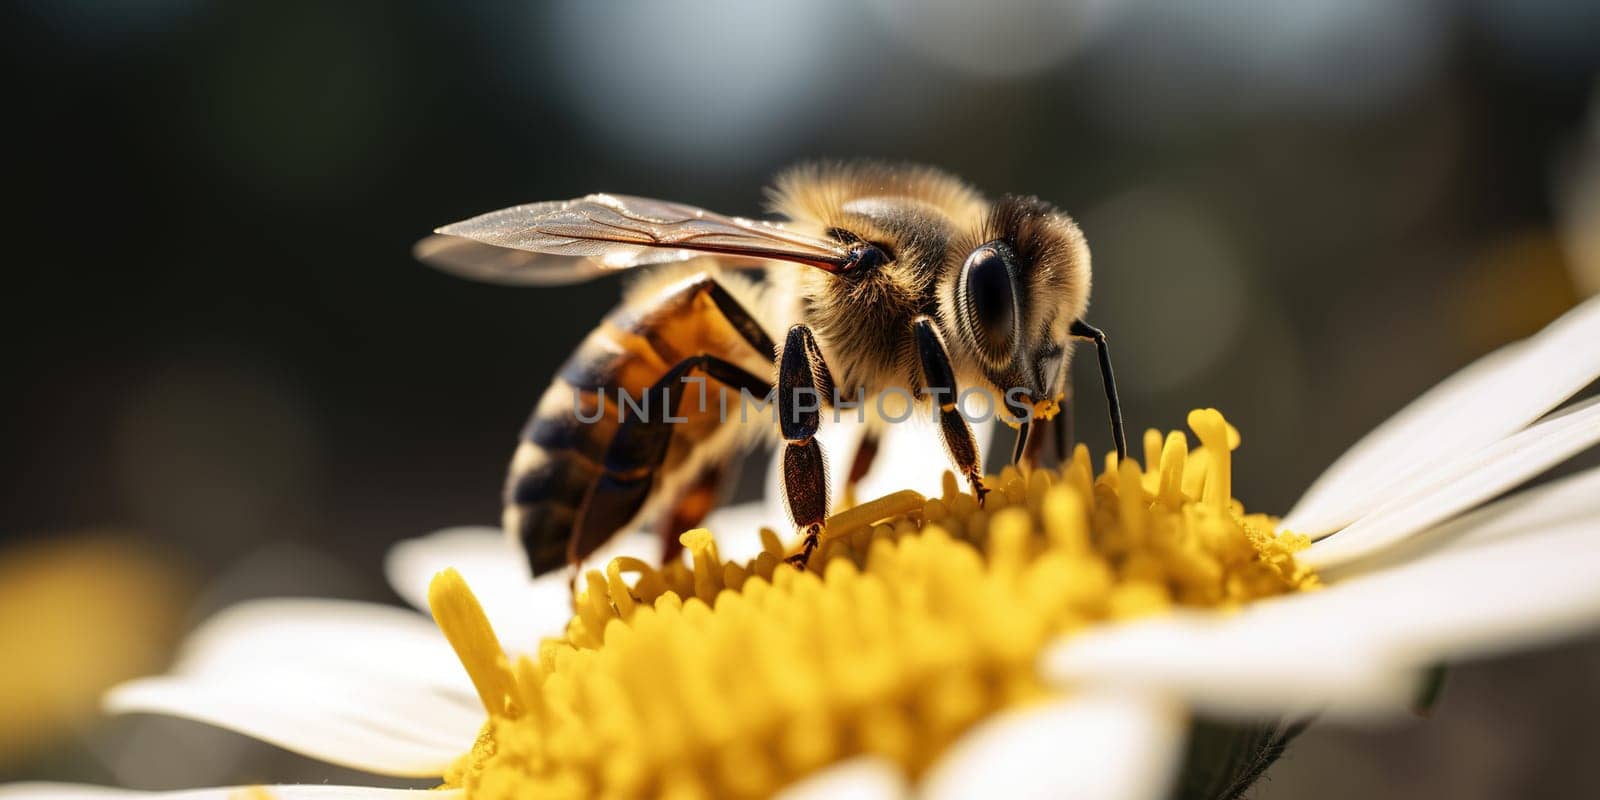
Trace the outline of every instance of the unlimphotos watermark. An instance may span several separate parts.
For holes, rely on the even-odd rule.
[[[851,398],[834,389],[829,397],[811,387],[793,387],[789,403],[780,403],[778,386],[759,396],[743,388],[734,391],[725,386],[709,387],[705,376],[683,376],[684,387],[658,387],[635,394],[623,388],[574,393],[574,415],[580,422],[592,425],[613,417],[619,424],[630,420],[681,424],[714,412],[718,423],[769,420],[776,424],[784,412],[795,417],[831,410],[834,422],[844,419],[846,412],[853,413],[857,422],[865,422],[870,409],[878,419],[891,423],[904,423],[916,413],[918,396],[903,387],[891,387],[879,392],[869,400],[865,388],[859,387]],[[1004,403],[998,402],[993,391],[985,387],[969,387],[953,395],[949,389],[924,387],[917,394],[931,401],[931,407],[941,409],[951,404],[969,424],[997,420],[1013,425],[1031,421],[1038,415],[1026,389],[1015,387],[1004,392]]]

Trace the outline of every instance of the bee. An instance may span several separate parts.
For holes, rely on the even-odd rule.
[[[441,227],[416,246],[418,258],[447,272],[491,283],[532,286],[575,283],[618,271],[654,265],[565,361],[533,412],[510,465],[502,521],[537,575],[579,562],[621,531],[655,518],[669,558],[678,532],[692,527],[711,510],[726,479],[730,455],[773,432],[780,437],[782,489],[801,545],[791,560],[802,567],[816,546],[829,509],[823,452],[815,437],[829,404],[896,391],[930,413],[951,463],[980,502],[986,493],[977,443],[958,402],[970,388],[998,396],[1018,431],[1012,462],[1032,460],[1044,438],[1036,434],[1069,392],[1067,372],[1074,341],[1089,340],[1097,349],[1119,459],[1127,451],[1105,335],[1084,321],[1091,285],[1090,250],[1072,218],[1038,198],[1009,195],[990,200],[946,172],[927,167],[855,163],[801,166],[781,175],[767,194],[782,223],[733,217],[674,202],[611,194],[514,206]],[[778,424],[755,424],[705,400],[708,388],[724,396],[771,398]],[[869,415],[868,434],[856,451],[848,479],[859,480],[871,465],[882,420]],[[655,414],[626,406],[625,397],[660,400]],[[762,268],[766,280],[753,280],[750,268]],[[604,412],[614,394],[617,413]]]

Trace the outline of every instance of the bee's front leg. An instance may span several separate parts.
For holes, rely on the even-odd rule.
[[[779,359],[777,390],[777,406],[784,445],[782,469],[783,487],[792,521],[803,538],[802,551],[789,559],[797,566],[804,567],[817,545],[827,515],[828,491],[825,459],[815,436],[819,428],[823,398],[832,399],[834,381],[811,331],[805,324],[796,324],[790,328]]]
[[[958,391],[947,351],[931,318],[923,314],[913,322],[925,389],[935,393],[940,433],[947,452],[960,473],[968,480],[975,497],[981,505],[988,490],[984,485],[975,437],[957,405]]]
[[[1077,320],[1072,325],[1070,332],[1072,336],[1093,342],[1096,347],[1097,355],[1112,426],[1112,431],[1119,462],[1127,458],[1127,446],[1123,420],[1110,358],[1108,342],[1104,333],[1081,320]]]

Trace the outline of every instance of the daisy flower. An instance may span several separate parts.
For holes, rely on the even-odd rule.
[[[1481,358],[1417,400],[1338,459],[1283,519],[1247,511],[1233,496],[1231,463],[1241,438],[1214,409],[1189,414],[1192,434],[1146,432],[1142,456],[1097,469],[1082,446],[1061,470],[1004,471],[982,509],[953,483],[919,483],[936,460],[911,432],[883,444],[893,491],[836,514],[805,572],[783,565],[786,547],[769,528],[747,544],[699,530],[683,534],[688,560],[662,567],[625,551],[644,542],[629,536],[568,594],[564,575],[531,582],[498,532],[458,528],[396,546],[387,567],[398,592],[434,618],[390,607],[333,600],[263,600],[228,609],[194,632],[171,674],[124,684],[107,697],[111,711],[166,713],[209,722],[341,765],[429,782],[429,797],[754,796],[962,797],[987,794],[1124,798],[1237,792],[1309,718],[1367,718],[1403,713],[1437,664],[1540,643],[1600,627],[1600,468],[1497,499],[1600,440],[1600,400],[1558,408],[1600,375],[1600,302],[1589,302],[1531,338]],[[325,786],[200,790],[180,797],[395,798],[418,792]],[[1195,719],[1240,720],[1233,751],[1184,746]],[[782,517],[761,506],[725,510],[708,527],[733,534]],[[18,784],[0,795],[69,797],[121,796],[116,790]]]

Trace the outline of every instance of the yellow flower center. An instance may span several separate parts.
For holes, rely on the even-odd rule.
[[[1315,587],[1317,579],[1292,556],[1308,544],[1304,537],[1275,533],[1273,517],[1247,514],[1230,493],[1230,458],[1238,438],[1216,410],[1193,411],[1187,420],[1203,445],[1191,452],[1182,433],[1144,435],[1145,465],[1129,459],[1094,476],[1090,456],[1081,445],[1062,470],[1003,471],[982,509],[947,476],[942,498],[901,491],[835,514],[805,572],[782,563],[787,551],[772,531],[763,531],[764,552],[742,564],[721,559],[711,534],[701,529],[682,535],[692,563],[659,567],[623,557],[585,576],[565,638],[544,641],[537,656],[508,660],[469,589],[453,569],[437,576],[429,594],[435,618],[462,660],[490,715],[478,741],[445,778],[472,798],[630,796],[763,796],[832,762],[863,753],[889,757],[915,776],[964,730],[993,712],[1045,696],[1034,662],[1047,643],[1096,623],[1156,613],[1175,605],[1227,608],[1267,596]]]

